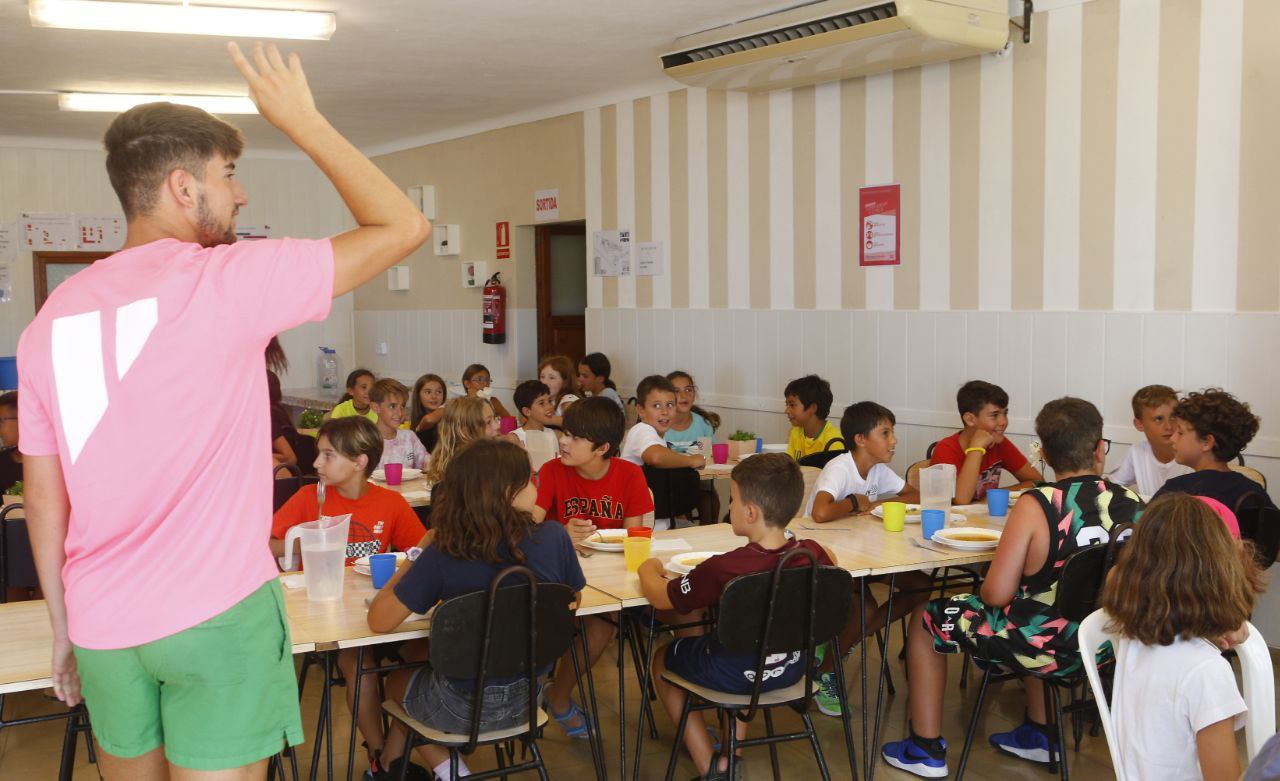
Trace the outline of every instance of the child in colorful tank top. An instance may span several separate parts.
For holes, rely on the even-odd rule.
[[[1026,672],[1027,717],[1013,732],[990,735],[990,741],[1000,752],[1046,764],[1052,739],[1046,726],[1044,692],[1038,677],[1061,677],[1075,672],[1081,664],[1076,641],[1077,624],[1066,619],[1054,606],[1063,561],[1078,549],[1109,542],[1111,529],[1117,524],[1136,521],[1141,511],[1141,500],[1134,493],[1101,477],[1107,448],[1102,436],[1102,416],[1090,402],[1074,398],[1063,398],[1046,404],[1035,421],[1046,459],[1059,479],[1055,483],[1030,489],[1013,507],[980,594],[964,594],[929,602],[914,616],[909,636],[908,667],[910,674],[910,735],[904,740],[887,743],[881,752],[887,764],[922,777],[946,777],[946,744],[940,733],[947,655],[967,651],[983,662],[1006,665]]]

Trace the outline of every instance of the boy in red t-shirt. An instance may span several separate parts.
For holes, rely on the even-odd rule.
[[[1008,422],[1009,397],[1001,387],[975,379],[964,384],[957,393],[957,405],[964,427],[961,431],[937,442],[931,458],[931,464],[950,463],[957,469],[955,500],[958,505],[982,500],[989,489],[999,487],[1003,470],[1010,471],[1019,483],[1013,488],[1024,488],[1044,480],[1043,476],[1004,435]]]
[[[786,453],[763,454],[743,461],[732,470],[730,519],[734,533],[747,539],[747,545],[710,558],[679,579],[671,579],[657,558],[642,563],[638,572],[643,593],[655,610],[673,610],[685,615],[718,605],[726,585],[737,576],[772,570],[781,556],[801,545],[814,551],[819,564],[834,565],[835,556],[812,540],[787,540],[785,528],[800,508],[805,486],[799,467]],[[653,678],[659,696],[674,723],[680,723],[686,692],[664,681],[661,674],[668,669],[695,684],[730,693],[751,694],[756,656],[725,651],[713,633],[698,636],[677,638],[653,659]],[[727,773],[727,760],[714,753],[710,735],[700,712],[689,713],[683,740],[701,777]],[[804,673],[804,661],[798,651],[776,661],[771,657],[763,692],[793,685]],[[736,723],[739,739],[745,738],[746,724]]]
[[[424,528],[404,498],[395,491],[368,483],[368,479],[382,455],[383,439],[379,429],[364,416],[329,419],[319,430],[316,470],[326,489],[323,509],[318,506],[316,485],[304,486],[274,514],[270,544],[273,555],[283,556],[285,535],[292,526],[324,516],[351,515],[347,551],[348,563],[361,556],[423,546],[425,539]],[[359,727],[368,748],[371,765],[378,757],[384,745],[376,674],[366,674],[362,682]],[[339,650],[338,664],[346,680],[353,683],[345,687],[349,708],[354,704],[356,650]]]
[[[580,544],[598,529],[617,529],[643,525],[643,517],[655,507],[641,468],[617,457],[625,426],[625,418],[619,405],[606,396],[594,396],[576,402],[564,412],[559,458],[548,461],[540,468],[537,505],[533,513],[534,521],[554,520],[564,523],[575,545]],[[588,738],[585,715],[570,697],[575,680],[572,657],[567,652],[560,664],[560,672],[544,691],[548,712],[571,738]],[[590,653],[589,663],[593,666],[613,638],[614,625],[594,616],[583,620]]]

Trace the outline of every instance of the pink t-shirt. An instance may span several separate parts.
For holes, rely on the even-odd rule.
[[[260,240],[210,248],[167,239],[119,252],[96,263],[58,287],[22,335],[18,349],[21,449],[28,456],[58,455],[71,504],[63,577],[71,642],[84,648],[109,649],[137,646],[192,627],[232,607],[278,573],[268,547],[272,516],[271,460],[264,348],[273,335],[309,320],[323,319],[330,310],[334,275],[332,246],[328,240]]]

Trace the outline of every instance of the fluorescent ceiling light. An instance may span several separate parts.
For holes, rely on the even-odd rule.
[[[138,105],[155,102],[168,102],[194,106],[214,114],[257,114],[257,110],[250,98],[233,96],[117,94],[101,93],[59,93],[59,109],[67,111],[79,111],[120,113]]]
[[[206,6],[169,3],[112,2],[93,0],[28,0],[30,21],[34,26],[77,29],[155,33],[206,35],[251,39],[263,38],[329,40],[336,28],[336,14],[327,12]]]

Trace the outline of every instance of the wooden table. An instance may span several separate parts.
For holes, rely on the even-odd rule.
[[[398,486],[391,486],[382,481],[370,480],[372,484],[395,491],[404,496],[411,507],[421,507],[430,505],[430,493],[431,485],[424,476],[408,480],[403,480]]]

